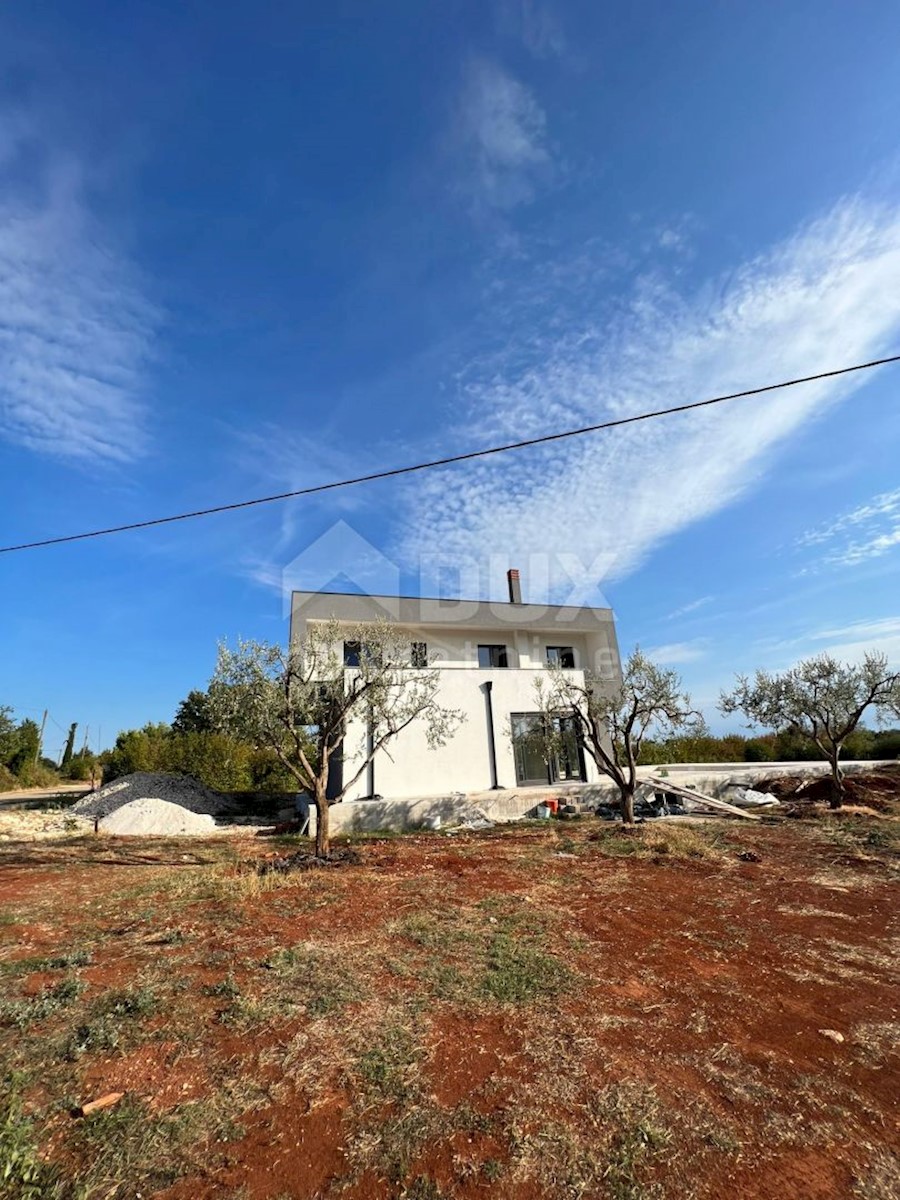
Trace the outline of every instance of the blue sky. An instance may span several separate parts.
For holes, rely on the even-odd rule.
[[[532,0],[383,4],[9,2],[0,11],[0,541],[6,544],[230,501],[775,381],[900,350],[899,6],[891,3],[605,4]],[[734,673],[829,648],[849,658],[874,645],[900,659],[900,367],[563,444],[311,500],[0,558],[0,699],[25,716],[50,706],[52,751],[71,719],[107,743],[118,728],[171,717],[179,698],[208,679],[219,637],[285,638],[283,584],[321,585],[332,566],[377,588],[385,579],[367,544],[396,564],[403,589],[502,595],[505,566],[519,565],[530,598],[605,600],[615,607],[624,649],[638,643],[677,668],[707,711]]]

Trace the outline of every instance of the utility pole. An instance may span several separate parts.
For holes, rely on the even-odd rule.
[[[42,753],[44,732],[48,716],[48,709],[43,709],[43,715],[40,728],[39,737],[34,762],[36,766],[40,759]]]

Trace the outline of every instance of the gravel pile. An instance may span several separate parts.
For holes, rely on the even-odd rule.
[[[213,815],[196,813],[178,804],[152,797],[133,800],[119,807],[99,821],[99,830],[104,833],[125,836],[202,836],[215,833],[217,828]]]
[[[70,810],[74,815],[92,818],[106,818],[123,807],[137,801],[151,800],[164,802],[170,806],[176,806],[188,813],[213,818],[227,815],[233,808],[229,799],[206,787],[190,776],[178,776],[162,773],[138,772],[113,781],[77,802]]]

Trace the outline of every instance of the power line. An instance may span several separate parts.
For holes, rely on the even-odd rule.
[[[310,495],[440,467],[598,432],[647,420],[703,408],[729,401],[857,372],[900,361],[896,355],[720,396],[611,420],[591,425],[376,472],[272,495],[105,528],[14,545],[0,547],[0,554],[51,546],[163,525]]]

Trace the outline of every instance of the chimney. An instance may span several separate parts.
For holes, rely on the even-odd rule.
[[[510,604],[522,604],[520,580],[520,572],[516,569],[509,569],[507,574]]]

